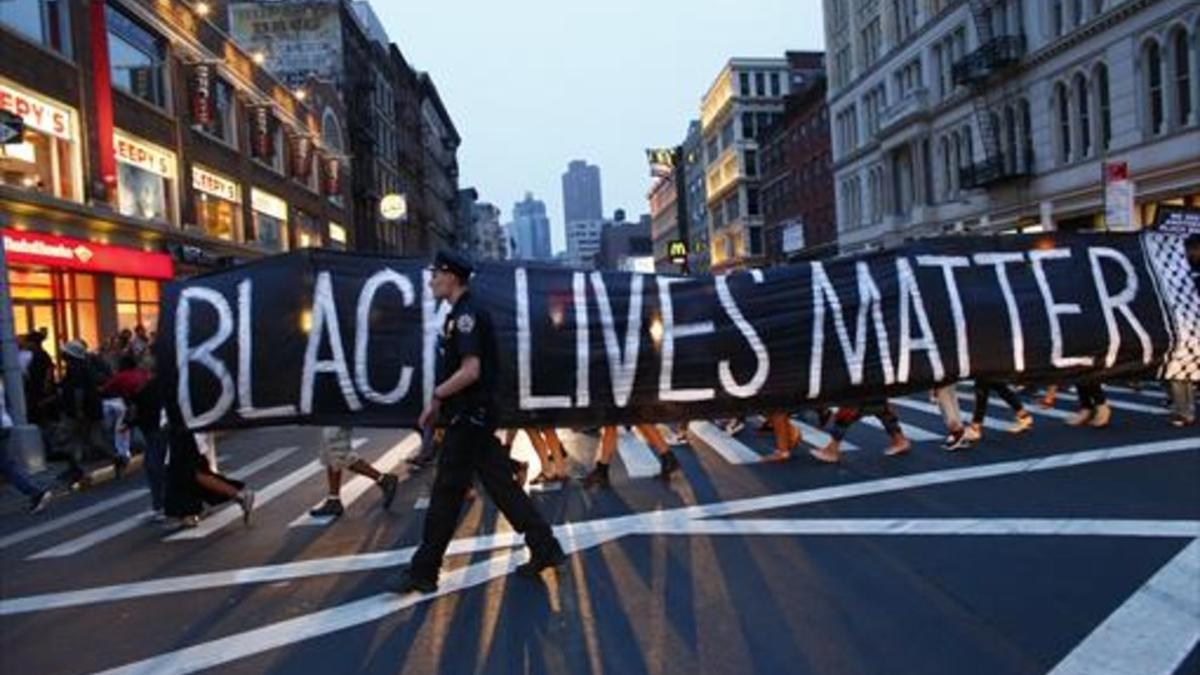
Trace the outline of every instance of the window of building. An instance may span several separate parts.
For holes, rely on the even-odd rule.
[[[1191,75],[1190,70],[1191,64],[1188,35],[1182,28],[1177,28],[1173,34],[1172,41],[1176,89],[1176,114],[1175,123],[1180,126],[1187,125],[1192,112],[1192,104]]]
[[[756,150],[750,149],[744,150],[744,156],[745,174],[749,177],[756,177],[759,175],[758,164],[758,154]]]
[[[757,216],[761,214],[760,207],[760,196],[759,189],[755,188],[747,188],[746,192],[747,212],[747,216]]]
[[[175,213],[176,195],[176,160],[174,154],[165,149],[119,131],[114,131],[114,148],[118,166],[117,184],[118,194],[118,210],[124,215],[151,220],[176,223]]]
[[[1071,162],[1071,130],[1069,96],[1065,85],[1059,83],[1056,87],[1056,102],[1058,110],[1059,134],[1059,163],[1064,164]]]
[[[1111,113],[1108,74],[1106,64],[1100,64],[1096,70],[1096,83],[1098,98],[1098,110],[1100,122],[1099,142],[1101,149],[1106,150],[1110,148],[1112,132],[1111,125]]]
[[[322,246],[323,239],[319,223],[316,219],[305,212],[300,210],[295,210],[296,244],[298,248],[317,248]]]
[[[1073,26],[1081,25],[1084,21],[1084,11],[1083,0],[1071,0],[1071,15],[1070,19]]]
[[[1021,128],[1023,148],[1022,157],[1023,166],[1031,171],[1034,166],[1034,154],[1032,130],[1032,123],[1031,108],[1027,99],[1020,100],[1021,116]]]
[[[208,235],[230,241],[240,240],[242,233],[242,207],[241,186],[235,181],[218,174],[198,165],[192,165],[192,184],[196,215],[196,224]]]
[[[159,312],[159,301],[160,285],[156,280],[124,277],[114,277],[118,328],[133,330],[140,326],[149,331],[156,331]]]
[[[747,71],[739,73],[740,96],[745,97],[751,96],[750,75]]]
[[[868,67],[875,63],[880,57],[882,36],[880,18],[876,17],[870,21],[867,25],[860,33],[860,40],[862,45],[863,67]]]
[[[1080,157],[1086,158],[1091,156],[1091,118],[1089,104],[1089,96],[1086,79],[1081,75],[1076,75],[1074,83],[1079,122]]]
[[[772,72],[769,74],[770,94],[773,97],[779,97],[781,94],[779,72]]]
[[[237,148],[236,103],[236,98],[234,88],[223,80],[218,78],[213,81],[212,92],[212,101],[213,115],[211,121],[204,125],[198,125],[203,131],[233,147]]]
[[[721,130],[721,148],[727,148],[733,144],[734,140],[734,124],[732,119],[726,121]]]
[[[0,23],[31,40],[56,51],[65,56],[71,57],[71,43],[69,27],[69,7],[68,0],[17,0],[6,2],[0,2]]]
[[[1092,8],[1093,16],[1098,16],[1103,13],[1104,9],[1104,0],[1092,0]]]
[[[45,194],[64,199],[79,200],[81,175],[79,130],[75,111],[64,105],[9,84],[0,78],[0,108],[23,117],[25,131],[22,141],[0,145],[0,184]]]
[[[83,340],[90,346],[99,347],[98,315],[95,277],[91,274],[76,272],[68,272],[61,275],[62,303],[62,318],[65,322],[65,339],[73,338]]]
[[[740,195],[739,191],[735,190],[723,200],[723,207],[725,214],[725,220],[728,222],[736,221],[740,216]]]
[[[167,108],[166,75],[165,60],[167,42],[110,4],[106,8],[111,77],[113,86],[161,108]]]
[[[974,162],[973,141],[973,133],[970,124],[964,126],[962,130],[963,154],[963,162],[962,166],[967,167],[971,166]]]
[[[288,216],[287,205],[282,199],[256,188],[251,189],[252,222],[246,237],[247,241],[256,243],[266,249],[277,251],[288,250],[287,234],[287,220]]]
[[[750,255],[761,255],[763,250],[762,233],[760,227],[753,227],[748,230],[750,249]]]
[[[915,30],[917,26],[917,0],[893,0],[893,13],[895,17],[896,37],[896,43],[902,42],[910,36]]]
[[[766,92],[765,77],[763,72],[754,72],[755,88],[755,94],[759,97],[766,97]]]
[[[1005,140],[1006,138],[1005,160],[1006,166],[1010,171],[1015,169],[1018,165],[1018,136],[1016,116],[1013,108],[1010,106],[1005,108]]]
[[[747,113],[742,114],[741,118],[742,134],[742,139],[752,139],[756,138],[756,132],[755,117],[753,113]]]
[[[1152,41],[1147,44],[1145,52],[1146,76],[1149,104],[1151,134],[1158,135],[1164,131],[1164,117],[1163,84],[1161,50],[1157,42]]]
[[[711,164],[716,160],[720,153],[719,142],[718,138],[715,136],[708,140],[706,145],[707,163]]]
[[[1053,0],[1051,7],[1051,18],[1055,36],[1061,36],[1064,34],[1066,27],[1064,0]]]

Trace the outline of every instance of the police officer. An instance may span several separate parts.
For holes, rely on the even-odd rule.
[[[431,401],[421,414],[419,424],[424,430],[436,422],[446,428],[420,545],[410,565],[391,586],[396,593],[435,592],[443,556],[455,530],[464,499],[475,475],[514,529],[524,534],[532,558],[516,569],[519,575],[531,577],[565,562],[565,556],[549,526],[514,479],[512,467],[496,435],[495,389],[497,374],[497,346],[491,319],[487,312],[472,301],[469,286],[472,264],[454,253],[441,252],[436,255],[430,287],[435,298],[453,304],[439,337],[436,381]]]

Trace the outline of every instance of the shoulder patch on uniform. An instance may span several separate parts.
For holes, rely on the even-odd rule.
[[[464,314],[459,316],[456,323],[458,330],[463,333],[468,333],[472,332],[475,326],[475,319],[473,315],[469,314]]]

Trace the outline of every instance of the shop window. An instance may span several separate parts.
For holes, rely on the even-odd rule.
[[[316,248],[321,246],[323,238],[321,232],[320,227],[317,220],[303,211],[296,211],[295,215],[296,229],[296,243],[297,247],[304,248],[309,247]]]
[[[98,319],[95,278],[92,274],[78,273],[63,273],[61,280],[62,314],[66,330],[66,339],[82,339],[90,350],[99,347]]]
[[[71,46],[69,26],[69,8],[67,0],[17,0],[0,3],[0,23],[25,37],[51,49],[65,56],[71,57]]]
[[[151,32],[110,4],[106,9],[111,77],[113,86],[161,108],[167,108],[165,56],[166,52],[166,41]]]
[[[9,85],[0,80],[0,109],[18,114],[24,120],[25,132],[21,142],[0,145],[0,184],[66,199],[78,200],[79,178],[78,135],[74,111],[65,106]]]
[[[133,330],[140,326],[149,331],[156,330],[159,308],[159,283],[153,280],[122,277],[114,277],[118,330]]]
[[[287,206],[284,201],[273,195],[253,188],[251,193],[252,219],[251,226],[247,234],[247,241],[253,242],[269,250],[278,251],[286,250],[288,246],[287,237]]]
[[[192,172],[192,180],[196,213],[196,223],[207,235],[231,241],[239,240],[242,220],[241,191],[238,183],[207,170],[199,166],[193,165]]]
[[[175,160],[173,153],[118,132],[114,134],[114,143],[118,164],[118,210],[124,215],[151,220],[175,222],[174,204]]]

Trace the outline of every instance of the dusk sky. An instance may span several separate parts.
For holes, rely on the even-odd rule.
[[[645,195],[650,183],[643,149],[681,142],[689,120],[698,117],[700,98],[730,56],[773,57],[789,49],[823,49],[821,0],[658,0],[442,0],[435,2],[372,0],[373,8],[412,66],[431,73],[464,141],[460,149],[460,186],[477,186],[482,199],[498,205],[508,222],[513,205],[528,190],[547,203],[555,251],[564,248],[560,178],[570,159],[582,158],[601,167],[604,211],[609,216],[615,208],[626,208],[631,220],[648,211]]]

